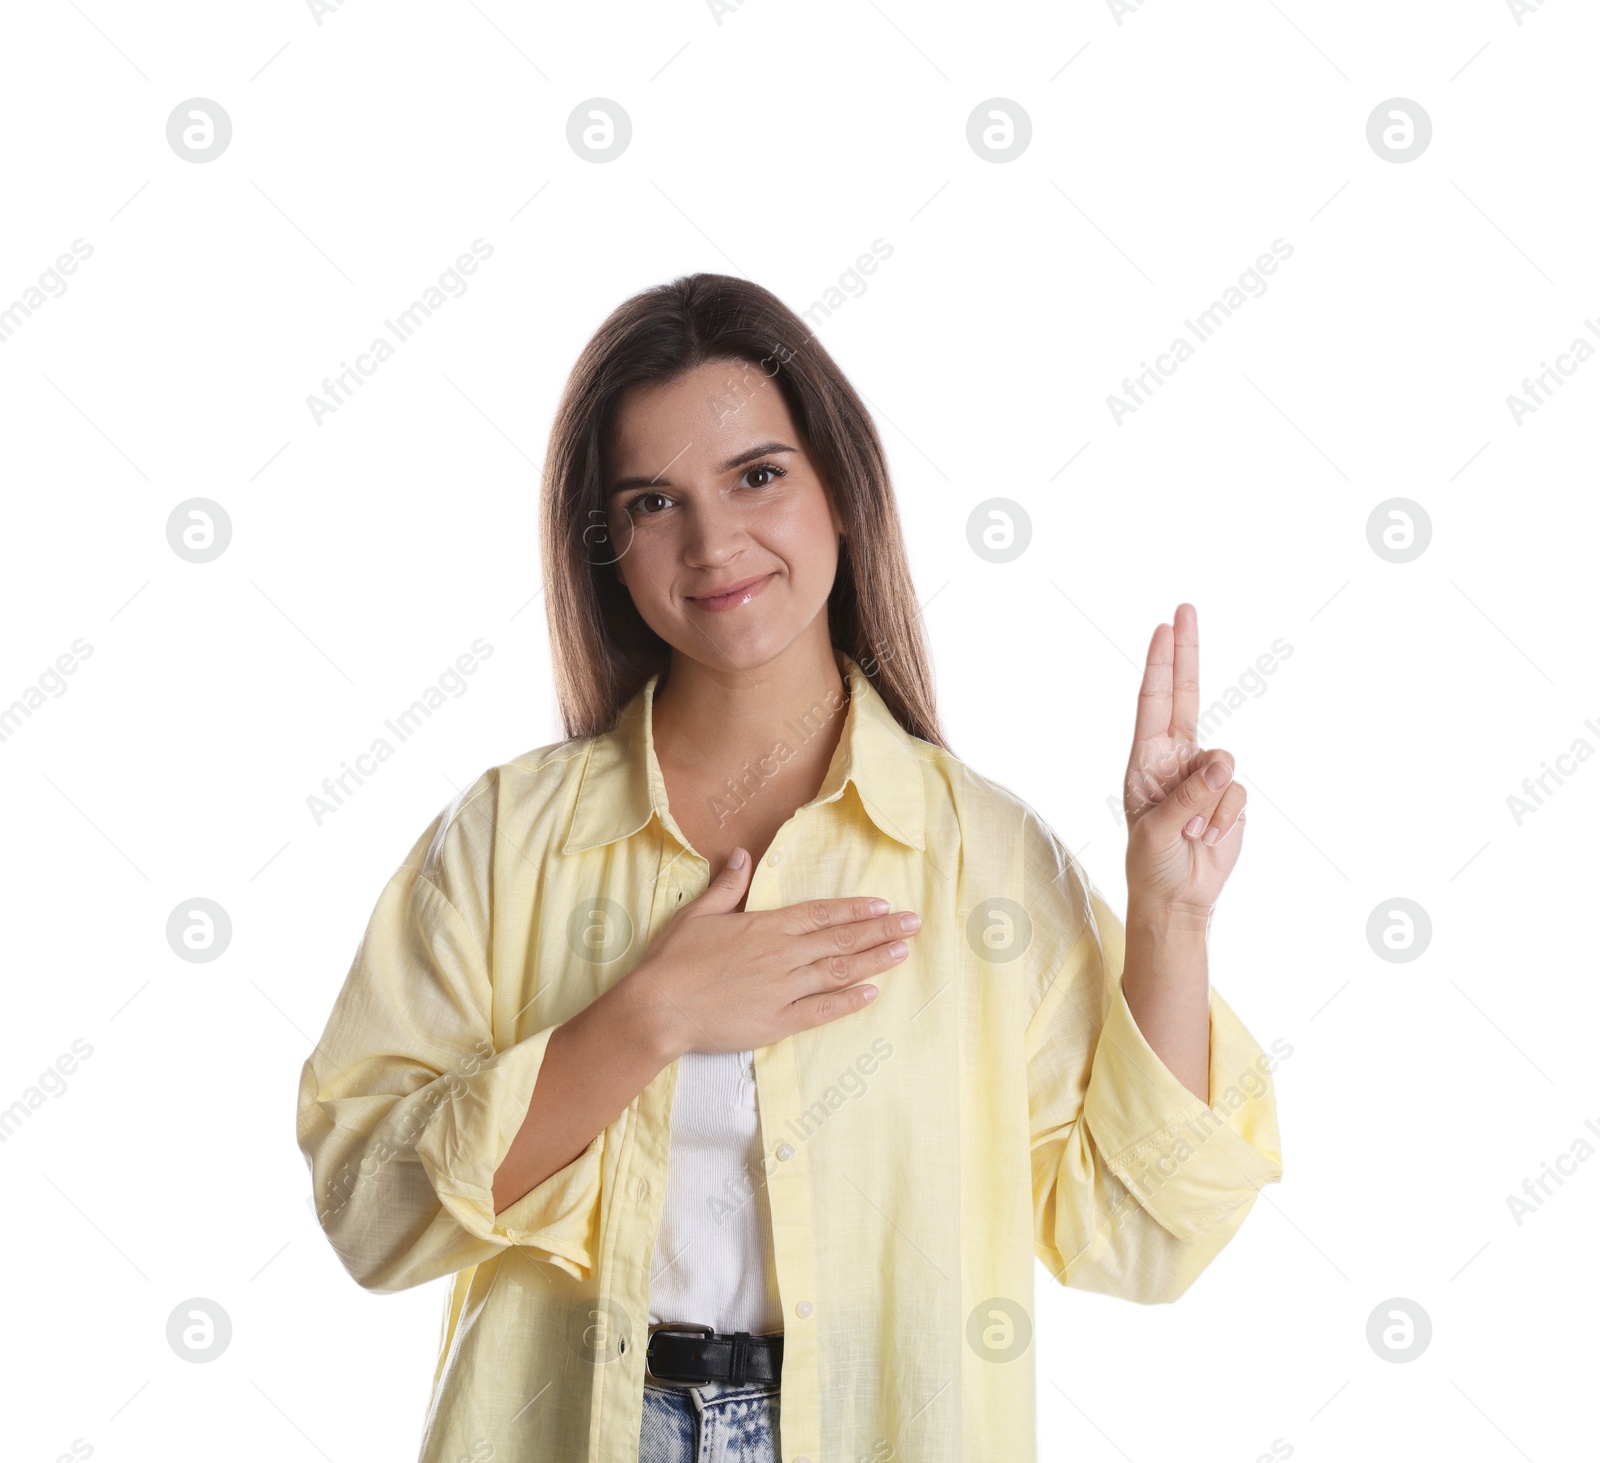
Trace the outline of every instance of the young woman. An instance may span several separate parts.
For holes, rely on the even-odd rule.
[[[1240,852],[1245,796],[1226,753],[1197,746],[1198,639],[1191,605],[1152,635],[1126,780],[1128,911],[1120,920],[1050,828],[1014,793],[961,763],[944,743],[885,457],[867,411],[834,362],[773,294],[736,278],[700,274],[647,291],[619,306],[582,352],[560,406],[545,467],[542,550],[557,688],[568,738],[487,771],[429,825],[384,891],[299,1089],[298,1131],[326,1236],[358,1284],[386,1293],[453,1276],[420,1460],[734,1460],[1030,1463],[1035,1456],[1034,1259],[1059,1283],[1148,1303],[1176,1300],[1238,1230],[1260,1186],[1282,1176],[1270,1059],[1208,983],[1205,940],[1210,913]],[[1065,727],[1067,710],[1042,686],[1029,709]]]

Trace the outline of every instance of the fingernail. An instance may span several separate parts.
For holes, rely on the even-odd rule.
[[[902,929],[909,932],[919,929],[922,922],[918,914],[908,912],[901,915],[899,922]]]
[[[862,995],[864,1000],[869,1002],[877,998],[879,992],[877,988],[872,986],[864,986],[862,989]]]
[[[1231,779],[1231,771],[1227,763],[1221,759],[1217,759],[1208,764],[1204,772],[1205,782],[1214,790],[1224,788]]]
[[[869,901],[869,910],[872,915],[881,915],[888,912],[890,905],[886,900],[875,898]]]
[[[1193,837],[1199,834],[1204,825],[1204,820],[1201,815],[1194,815],[1185,826],[1184,831],[1187,836]]]
[[[1221,838],[1221,830],[1216,827],[1211,827],[1205,833],[1202,840],[1206,845],[1213,845]]]
[[[742,868],[745,860],[745,850],[741,847],[734,850],[730,856],[729,861],[729,867],[736,869]]]

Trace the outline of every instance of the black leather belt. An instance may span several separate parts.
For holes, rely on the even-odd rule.
[[[650,1327],[646,1356],[646,1371],[653,1379],[695,1385],[716,1381],[738,1385],[759,1382],[781,1383],[783,1334],[715,1333],[710,1326],[675,1323],[658,1323]]]

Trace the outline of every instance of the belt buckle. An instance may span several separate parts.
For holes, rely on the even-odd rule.
[[[658,1333],[709,1338],[717,1334],[712,1326],[702,1324],[661,1322],[650,1326],[647,1334],[652,1340]],[[706,1385],[710,1381],[709,1370],[704,1378],[698,1381],[687,1381],[683,1379],[658,1376],[651,1368],[649,1357],[649,1343],[647,1342],[645,1362],[647,1374],[655,1380],[675,1385],[692,1386]]]

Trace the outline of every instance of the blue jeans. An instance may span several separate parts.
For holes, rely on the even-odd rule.
[[[775,1382],[741,1384],[713,1382],[698,1386],[658,1382],[645,1377],[638,1463],[778,1463],[779,1385]]]

